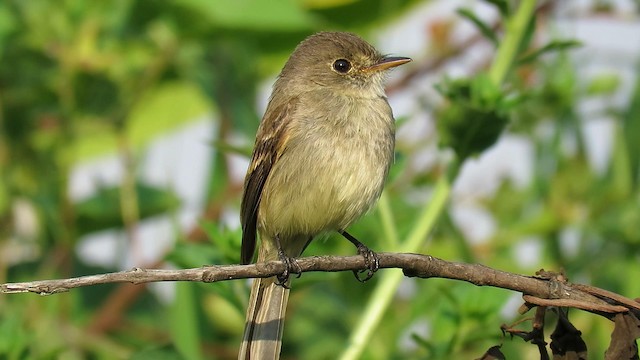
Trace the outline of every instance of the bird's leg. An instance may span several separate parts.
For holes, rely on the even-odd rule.
[[[299,278],[301,275],[301,270],[295,259],[286,255],[282,247],[279,235],[276,235],[275,238],[276,243],[278,252],[278,256],[285,266],[285,269],[282,274],[276,276],[277,279],[276,284],[281,286],[285,288],[289,288],[288,281],[291,273],[295,273]]]
[[[369,280],[379,268],[379,259],[377,254],[344,230],[339,233],[356,246],[359,255],[363,256],[366,265],[369,270],[364,270],[358,271],[354,270],[353,272],[357,280],[361,282],[365,282]],[[367,271],[367,276],[361,279],[360,274],[364,272]]]

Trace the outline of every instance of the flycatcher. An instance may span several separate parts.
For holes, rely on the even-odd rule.
[[[260,236],[259,262],[281,260],[291,265],[290,259],[298,257],[313,238],[322,233],[337,231],[358,246],[358,251],[369,261],[374,272],[377,268],[376,255],[347,233],[345,229],[370,209],[379,197],[394,156],[395,128],[393,115],[384,92],[385,70],[410,62],[409,58],[383,56],[372,46],[354,34],[338,32],[321,32],[309,37],[298,45],[283,68],[273,88],[269,103],[258,130],[251,161],[246,175],[241,210],[241,221],[243,231],[241,261],[246,264],[253,260],[257,232]],[[285,311],[289,292],[289,281],[285,275],[279,282],[277,278],[255,279],[253,283],[239,359],[279,359]]]

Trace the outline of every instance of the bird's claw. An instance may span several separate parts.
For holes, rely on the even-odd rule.
[[[280,249],[278,252],[279,259],[282,261],[285,266],[283,273],[276,276],[277,279],[276,284],[288,289],[289,287],[288,281],[289,283],[290,274],[293,273],[297,275],[296,277],[299,278],[301,275],[301,269],[297,262],[294,258],[288,256]]]
[[[367,270],[353,270],[354,275],[359,282],[363,283],[371,279],[375,273],[379,268],[379,259],[377,254],[366,246],[360,243],[357,247],[358,253],[360,255],[364,258],[365,264],[367,266]],[[360,275],[366,272],[366,277],[361,277]]]

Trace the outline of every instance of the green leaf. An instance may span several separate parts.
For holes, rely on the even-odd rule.
[[[8,8],[4,6],[0,6],[0,43],[4,43],[9,34],[14,31],[18,24],[16,17],[15,19],[15,14],[11,12]],[[3,45],[0,49],[0,56],[2,56],[5,49]]]
[[[498,10],[503,18],[509,17],[510,13],[509,2],[506,0],[484,0],[487,2],[495,6]]]
[[[468,9],[458,9],[457,12],[459,15],[467,19],[472,22],[485,37],[489,40],[497,47],[499,42],[498,38],[494,30],[486,23],[481,19],[477,17],[475,13]]]
[[[212,106],[197,86],[186,81],[173,81],[160,84],[146,92],[128,115],[126,121],[127,135],[135,147],[143,146],[159,136],[197,119],[208,112],[212,111]],[[78,131],[81,135],[74,145],[74,153],[81,154],[81,158],[85,158],[105,154],[117,148],[117,138],[111,127],[105,127],[103,123],[93,121],[80,122]]]
[[[300,0],[299,2],[303,4],[307,8],[314,9],[318,9],[338,7],[347,5],[359,1],[357,0]]]
[[[210,265],[217,265],[227,263],[222,255],[220,250],[208,243],[195,243],[182,241],[177,243],[169,254],[164,258],[181,268],[192,268]]]
[[[1,312],[2,318],[0,321],[0,354],[4,354],[3,358],[10,359],[23,359],[28,351],[29,344],[34,342],[30,332],[26,331],[21,322],[24,315],[21,311],[15,311],[16,309],[13,311]]]
[[[102,73],[96,72],[82,71],[76,74],[74,81],[74,95],[77,102],[79,111],[89,114],[98,115],[113,112],[116,108],[119,102],[119,97],[120,93],[117,84]]]
[[[640,133],[640,72],[636,71],[635,86],[630,99],[628,106],[624,111],[623,122],[623,132],[625,136],[630,165],[631,169],[630,173],[632,177],[632,182],[635,189],[638,189],[640,182],[640,142],[636,139]],[[635,67],[640,70],[640,64]]]
[[[362,32],[386,21],[396,19],[406,13],[406,11],[415,5],[424,2],[419,0],[396,0],[392,1],[384,0],[360,0],[356,1],[345,1],[339,6],[325,7],[323,8],[315,7],[312,12],[319,17],[329,28],[350,30],[355,31],[364,35]]]
[[[154,348],[146,349],[136,353],[131,356],[130,360],[184,360],[185,358],[179,354],[177,350],[171,347],[164,347],[162,348]]]
[[[240,336],[243,331],[245,319],[245,310],[244,306],[240,306],[238,299],[238,290],[233,288],[243,284],[238,281],[235,285],[225,284],[216,284],[216,289],[207,294],[203,294],[202,298],[203,306],[203,311],[211,323],[215,324],[217,330],[222,331]],[[213,284],[207,284],[210,286]]]
[[[198,318],[196,310],[199,306],[194,293],[196,284],[185,282],[176,282],[176,297],[171,309],[171,329],[172,337],[176,347],[182,355],[184,359],[191,360],[196,360],[203,359],[203,355],[200,348],[201,338],[199,331]]]
[[[582,46],[582,43],[576,40],[554,40],[541,48],[534,51],[521,57],[518,61],[518,65],[523,65],[535,61],[542,55],[551,52],[564,50],[576,47]]]
[[[181,125],[188,123],[212,110],[211,104],[198,87],[187,81],[162,83],[148,92],[132,111],[127,123],[127,132],[134,144],[139,146],[145,144],[160,134],[175,129]]]
[[[270,31],[289,31],[312,30],[316,22],[315,18],[300,7],[296,1],[290,0],[269,1],[259,0],[238,0],[221,2],[205,0],[179,0],[177,4],[189,7],[193,10],[209,18],[215,25],[222,28]]]
[[[108,187],[99,190],[97,194],[76,204],[76,217],[78,234],[82,234],[112,228],[123,227],[123,222],[121,213],[120,198],[120,187]],[[140,218],[143,219],[173,210],[179,205],[179,201],[176,195],[171,191],[147,185],[139,182],[134,189],[138,198],[138,203],[140,207]]]
[[[1,186],[0,187],[0,214],[4,214],[8,211],[10,203],[10,199],[8,191],[8,190],[5,185]],[[0,180],[1,178],[3,183],[5,178],[1,177],[0,176]]]
[[[620,83],[620,78],[617,74],[611,73],[597,75],[591,79],[587,86],[586,95],[609,95],[616,91],[619,87]]]
[[[220,255],[219,261],[223,263],[234,263],[239,261],[238,257],[240,253],[240,249],[241,229],[239,228],[232,230],[217,222],[204,221],[200,223],[200,225],[207,235],[207,236]]]
[[[438,116],[438,132],[441,146],[450,147],[454,150],[461,161],[468,157],[479,153],[490,147],[495,143],[510,119],[508,112],[513,105],[508,96],[490,80],[486,74],[481,74],[472,79],[460,79],[452,81],[447,80],[436,87],[444,96],[448,98],[449,102],[441,111]]]

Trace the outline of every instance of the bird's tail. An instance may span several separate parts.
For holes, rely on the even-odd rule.
[[[285,313],[289,294],[288,284],[284,286],[276,284],[275,278],[259,278],[254,280],[251,291],[243,339],[238,357],[239,360],[254,359],[278,359],[280,354]]]

